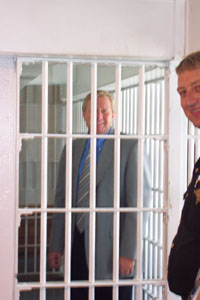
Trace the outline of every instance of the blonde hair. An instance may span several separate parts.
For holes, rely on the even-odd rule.
[[[113,101],[114,103],[112,95],[108,92],[103,90],[97,90],[97,98],[99,97],[103,97],[105,96],[109,98],[111,104],[112,110],[112,112],[114,108],[113,105],[114,107]],[[91,100],[91,93],[89,93],[85,98],[83,102],[82,109],[83,112],[85,112],[88,101]]]
[[[193,70],[198,69],[200,68],[200,51],[198,51],[190,54],[185,57],[176,68],[176,72],[178,75],[183,72],[185,71],[189,71]]]

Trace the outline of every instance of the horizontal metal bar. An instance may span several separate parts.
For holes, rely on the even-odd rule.
[[[189,139],[195,139],[199,140],[200,139],[200,135],[192,135],[188,134],[187,136],[186,134],[186,138]]]
[[[80,208],[76,207],[78,208],[72,208],[68,209],[64,208],[49,208],[45,209],[39,208],[30,208],[18,209],[17,212],[21,215],[29,215],[31,214],[44,212],[51,213],[68,213],[72,212],[73,213],[86,212],[90,213],[91,212],[103,212],[107,213],[114,212],[112,213],[119,212],[139,212],[137,213],[144,212],[152,212],[163,213],[167,213],[167,208],[142,208],[144,207],[138,208],[133,208],[129,207],[125,208],[108,208],[89,208],[82,207],[84,208]]]
[[[76,138],[87,139],[92,138],[111,139],[115,139],[119,138],[123,140],[124,139],[153,139],[157,140],[168,141],[168,136],[166,135],[128,135],[124,134],[118,135],[112,134],[114,135],[100,135],[94,134],[96,135],[86,134],[45,134],[47,135],[41,134],[36,134],[20,133],[19,136],[21,139],[26,140],[37,138],[46,138],[44,137],[51,138]]]
[[[42,285],[38,282],[39,283],[34,282],[22,283],[17,283],[17,288],[22,291],[27,289],[28,288],[32,289],[33,288],[38,288],[42,287],[49,288],[60,288],[77,287],[77,285],[80,287],[92,287],[97,286],[95,287],[106,286],[116,286],[116,281],[109,280],[103,281],[99,280],[93,283],[92,283],[88,281],[72,281],[69,285],[64,282],[47,282],[43,285]],[[166,286],[166,281],[157,279],[151,280],[139,280],[129,279],[131,280],[125,279],[127,280],[118,280],[117,283],[120,286],[125,286],[129,285],[136,286],[150,285],[159,286]]]
[[[84,64],[88,63],[89,64],[95,63],[99,64],[114,65],[118,64],[135,66],[146,65],[163,66],[161,67],[169,66],[169,63],[171,58],[164,60],[153,60],[143,59],[145,60],[139,59],[127,58],[121,59],[99,58],[86,57],[86,58],[75,57],[71,58],[67,57],[50,57],[52,56],[46,57],[42,57],[40,56],[32,58],[33,57],[20,57],[20,56],[16,58],[19,62],[26,63],[44,62],[45,61],[59,63],[71,63],[69,62]]]
[[[157,83],[165,79],[164,78],[163,76],[161,77],[160,77],[153,79],[144,81],[144,85],[146,85],[152,83]],[[134,84],[124,87],[122,87],[121,90],[122,92],[127,90],[131,90],[130,89],[139,87],[139,83],[135,84]],[[114,90],[109,90],[110,93],[114,93],[116,91]]]

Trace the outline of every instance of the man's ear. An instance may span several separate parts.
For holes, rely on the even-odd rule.
[[[85,121],[85,111],[82,112],[82,113],[84,121]]]

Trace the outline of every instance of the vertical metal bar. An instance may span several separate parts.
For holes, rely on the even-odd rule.
[[[164,143],[163,141],[159,141],[159,161],[158,178],[158,206],[159,208],[163,208],[163,200],[164,178],[164,147]]]
[[[153,83],[151,86],[151,134],[155,134],[155,86]]]
[[[131,99],[132,100],[130,96],[130,89],[127,90],[127,94],[129,105],[129,109],[127,113],[128,113],[129,122],[128,123],[128,132],[130,135],[132,131],[131,127],[132,129],[132,103]]]
[[[33,218],[34,222],[34,273],[38,272],[37,271],[37,246],[38,246],[37,243],[37,237],[38,229],[37,231],[38,225],[38,214],[35,214]]]
[[[137,128],[138,124],[138,88],[134,88],[134,130],[133,134],[137,134],[138,132],[138,126]]]
[[[187,184],[188,183],[191,181],[193,168],[194,164],[194,139],[190,138],[188,140],[188,180]]]
[[[22,70],[22,63],[18,61],[17,60],[16,77],[16,84],[17,94],[16,92],[17,99],[17,103],[16,107],[17,117],[16,131],[17,135],[17,143],[16,148],[17,146],[16,153],[17,153],[16,158],[16,169],[15,167],[16,172],[15,176],[16,180],[15,188],[16,196],[15,217],[16,222],[15,223],[15,253],[14,251],[15,259],[15,266],[14,268],[15,274],[18,274],[18,267],[19,259],[18,261],[19,247],[19,230],[21,218],[21,216],[18,211],[19,205],[19,154],[21,150],[21,144],[22,142],[20,136],[19,138],[20,128],[20,77]],[[19,295],[19,291],[17,287],[17,279],[15,279],[14,289],[15,299],[17,300],[17,295]]]
[[[113,280],[115,284],[113,287],[113,300],[118,300],[118,291],[119,257],[119,225],[120,215],[118,210],[120,206],[120,136],[120,126],[121,122],[120,118],[121,106],[121,66],[120,64],[116,66],[115,79],[116,85],[115,108],[115,136],[117,136],[114,141],[114,207],[113,230]]]
[[[20,130],[20,83],[20,77],[22,70],[22,63],[18,61],[17,64],[17,78],[16,82],[17,88],[17,103],[16,107],[17,111],[17,123],[16,128],[17,126],[17,147],[16,151],[18,155],[16,155],[16,175],[15,173],[16,178],[16,182],[15,186],[16,190],[15,189],[16,195],[16,201],[15,218],[16,222],[15,233],[15,250],[16,248],[15,255],[15,274],[19,273],[18,272],[18,261],[19,243],[18,245],[19,239],[19,229],[21,217],[19,213],[18,214],[19,202],[19,154],[21,150],[21,142],[22,142],[19,136]]]
[[[67,66],[67,74],[66,83],[67,87],[66,116],[66,132],[67,136],[66,145],[66,177],[65,186],[66,184],[65,193],[65,207],[67,210],[71,209],[72,203],[72,125],[73,95],[73,65],[70,61]],[[65,291],[65,300],[70,300],[70,286],[69,288],[71,278],[70,273],[71,275],[71,223],[72,217],[71,212],[67,211],[65,215],[65,260],[64,277],[66,286]]]
[[[162,82],[160,84],[160,100],[161,104],[160,117],[160,134],[164,135],[163,134],[165,133],[164,126],[166,116],[165,111],[165,89],[164,80],[162,80]]]
[[[133,88],[130,88],[129,91],[130,107],[130,134],[132,135],[134,131],[133,130],[133,125],[134,111],[133,100],[134,102],[133,95]]]
[[[150,134],[150,89],[151,85],[149,84],[147,84],[145,90],[146,88],[146,100],[145,98],[146,102],[146,132],[145,132],[147,135]]]
[[[198,159],[200,151],[200,139],[198,138],[196,138],[195,149],[195,163],[197,159]],[[200,132],[199,128],[195,128],[195,135],[198,136],[199,136]]]
[[[28,253],[28,220],[29,216],[25,216],[24,220],[25,222],[25,231],[24,229],[25,236],[24,251],[24,272],[26,276],[27,273],[27,269]]]
[[[168,166],[169,160],[168,162],[169,154],[169,141],[164,141],[164,156],[163,169],[164,167],[163,174],[163,207],[169,208],[168,207],[168,196],[169,198],[168,189],[169,179],[168,168],[169,170]],[[167,262],[167,255],[168,231],[167,217],[163,213],[162,218],[162,225],[163,223],[162,229],[163,229],[161,233],[162,235],[162,257],[161,259],[163,263],[162,264],[162,277],[166,278]],[[165,72],[164,85],[165,88],[164,93],[164,110],[165,114],[164,121],[165,119],[164,126],[164,134],[169,136],[169,96],[170,98],[169,89],[170,80],[169,75],[169,70],[165,68]]]
[[[158,136],[160,133],[160,85],[157,83],[155,83],[155,105],[156,103],[155,108],[155,132]]]
[[[141,137],[143,136],[144,132],[144,81],[145,71],[144,66],[141,66],[139,72],[139,87],[138,108],[138,133]],[[138,161],[137,182],[137,205],[140,209],[143,205],[143,147],[144,147],[142,138],[138,141]],[[142,223],[142,218],[141,213],[138,213],[137,218],[137,277],[140,281],[142,277],[142,234],[143,230]],[[137,288],[136,295],[137,300],[142,299],[142,293],[141,288]]]
[[[89,214],[90,217],[89,222],[89,282],[94,284],[95,278],[95,226],[96,216],[94,211],[92,211],[96,206],[96,136],[95,138],[96,132],[96,128],[97,106],[97,64],[93,63],[91,66],[91,129],[90,154],[91,152],[90,159],[90,208],[91,210]],[[94,286],[90,286],[89,291],[89,300],[94,300]]]
[[[41,208],[42,210],[47,208],[47,177],[48,161],[47,150],[48,152],[47,138],[46,136],[48,132],[48,62],[44,61],[42,67],[42,136],[42,149],[41,156],[42,154],[41,161]],[[40,237],[41,235],[40,242],[40,282],[41,286],[40,293],[40,300],[46,300],[46,290],[43,286],[46,282],[46,256],[47,234],[47,213],[44,211],[41,212]]]
[[[128,95],[128,90],[125,90],[124,93],[125,100],[126,106],[126,134],[130,134],[130,121],[129,117],[130,109],[130,101]]]

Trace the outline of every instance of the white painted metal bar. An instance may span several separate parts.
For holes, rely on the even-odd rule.
[[[115,285],[113,287],[113,300],[118,300],[118,284],[119,276],[119,226],[120,216],[119,212],[114,209],[119,209],[120,205],[120,138],[116,138],[114,141],[114,197],[113,201],[114,205],[113,222],[113,280]],[[115,104],[115,133],[118,137],[120,134],[120,128],[121,120],[120,116],[121,108],[121,65],[117,65],[116,68],[115,81],[116,85]]]
[[[160,278],[164,278],[166,280],[167,276],[166,272],[167,268],[167,266],[168,248],[167,250],[168,242],[168,221],[167,219],[168,215],[167,213],[163,213],[160,217],[160,221],[162,225],[160,231],[160,243],[162,243],[162,252],[160,249],[160,261],[162,261],[162,264],[160,268]],[[164,130],[163,134],[169,135],[169,99],[170,95],[169,90],[170,79],[169,74],[169,70],[165,68],[164,77],[164,86],[162,90],[162,99],[163,105],[162,114],[164,118],[163,130]],[[168,211],[168,201],[169,203],[168,195],[169,197],[168,190],[169,183],[168,164],[169,162],[168,157],[169,145],[170,144],[165,141],[163,143],[163,152],[161,158],[161,166],[163,160],[163,169],[162,173],[163,183],[162,182],[163,188],[163,200],[162,207],[167,209]]]
[[[187,157],[188,161],[188,176],[187,183],[188,185],[191,180],[192,176],[192,175],[194,164],[194,158],[195,154],[194,149],[194,141],[195,143],[194,139],[189,139],[188,142],[188,153]]]
[[[155,104],[156,102],[155,109],[155,134],[160,134],[160,126],[161,128],[160,123],[160,87],[159,83],[156,83],[155,86],[156,86],[155,93]]]
[[[34,288],[38,288],[42,287],[49,288],[65,288],[66,284],[62,281],[57,281],[59,282],[46,282],[46,284],[42,285],[38,282],[24,282],[18,283],[18,288],[21,290],[26,290]],[[142,285],[148,285],[165,286],[167,281],[158,279],[144,280],[142,282],[138,280],[127,279],[126,281],[120,281],[120,286],[124,286],[131,285],[138,287]],[[113,281],[111,280],[99,280],[95,282],[95,286],[99,287],[103,286],[107,287],[113,285]],[[79,287],[93,287],[94,283],[89,283],[85,281],[79,281]],[[77,287],[77,282],[72,282],[71,285],[73,287]]]
[[[134,119],[134,101],[133,94],[133,90],[132,87],[129,91],[130,105],[130,134],[133,134],[134,130],[133,127],[134,121],[133,117]]]
[[[125,105],[124,97],[122,97],[122,106],[121,104],[122,110],[122,131],[123,133],[127,131],[125,131],[126,122],[126,118],[125,114],[126,110]]]
[[[160,94],[161,107],[160,114],[160,134],[163,135],[165,134],[165,127],[164,129],[165,120],[167,113],[165,110],[165,83],[163,79],[162,82],[159,84],[161,85]]]
[[[146,139],[146,138],[150,139],[161,140],[166,140],[167,142],[168,138],[167,135],[161,136],[152,134],[148,135],[139,135],[136,133],[137,134],[129,135],[121,135],[120,138],[123,139]],[[37,138],[42,137],[42,135],[40,134],[28,134],[24,133],[26,134],[20,134],[20,138],[24,138],[22,139],[25,140]],[[53,138],[66,138],[67,136],[67,134],[59,134],[59,136],[56,134],[46,134],[48,135],[44,135],[44,137]],[[91,136],[90,134],[80,133],[72,135],[76,138],[91,138]],[[101,137],[107,139],[114,138],[114,137],[102,134]],[[92,136],[95,138],[98,138],[98,135],[96,134]],[[191,137],[194,138],[196,137]]]
[[[17,153],[16,158],[16,172],[15,176],[16,180],[15,189],[16,194],[15,199],[16,203],[15,208],[16,206],[15,215],[15,253],[14,251],[15,259],[15,265],[14,270],[15,274],[14,294],[15,300],[19,300],[19,290],[17,286],[18,263],[18,258],[19,244],[18,246],[19,238],[19,229],[21,220],[21,216],[18,211],[19,205],[19,154],[21,150],[22,142],[21,138],[19,137],[20,127],[20,78],[22,70],[22,62],[17,61],[17,67],[16,72],[17,80],[16,78],[17,94],[17,103],[16,108],[17,118],[16,131],[17,135],[16,152]]]
[[[126,133],[129,134],[130,134],[130,129],[129,131],[130,125],[129,126],[130,122],[129,116],[130,110],[130,102],[128,90],[125,90],[124,97],[126,98],[124,99],[126,103]]]
[[[48,57],[48,61],[50,62],[69,63],[67,62],[77,63],[98,64],[103,64],[107,65],[108,64],[112,65],[121,64],[139,67],[137,66],[149,65],[158,66],[160,67],[169,66],[169,60],[162,60],[158,61],[152,60],[144,60],[122,59],[102,58],[97,57],[93,58],[89,58],[61,57],[58,58],[54,57]],[[19,56],[18,61],[34,63],[37,62],[42,62],[47,60],[47,58],[45,57],[40,57],[38,56],[37,58],[29,57],[25,56],[27,57],[20,57]]]
[[[200,130],[197,128],[195,128],[195,134],[197,137],[195,140],[195,163],[199,157],[200,153],[200,137],[199,139],[200,134]]]
[[[82,212],[82,209],[80,208],[75,208],[67,209],[67,210],[64,208],[49,208],[40,210],[42,209],[40,208],[26,208],[22,209],[19,209],[19,212],[20,216],[23,215],[37,213],[44,211],[49,213],[58,212]],[[150,211],[162,213],[162,212],[166,213],[168,209],[164,208],[148,208],[140,207],[142,208],[126,207],[127,208],[120,207],[118,210],[116,207],[115,211],[126,212],[150,212]],[[98,207],[100,208],[95,207],[97,208],[84,208],[84,212],[109,212],[107,213],[113,212],[113,208],[104,208]]]
[[[46,282],[46,258],[47,236],[47,213],[44,211],[41,212],[40,229],[40,281],[41,285],[40,292],[40,300],[46,300],[46,290],[43,286]],[[47,152],[48,150],[47,137],[42,137],[41,166],[41,208],[42,210],[47,208],[47,171],[48,157]],[[46,135],[48,132],[48,62],[43,62],[42,69],[42,134]]]
[[[155,85],[151,85],[151,134],[155,134]]]
[[[157,239],[158,243],[158,250],[157,269],[157,278],[162,278],[164,270],[163,269],[163,258],[162,260],[163,252],[163,227],[167,225],[165,224],[163,224],[163,214],[159,214],[158,212],[158,235]],[[159,192],[158,199],[158,208],[163,207],[163,194],[164,182],[163,184],[164,177],[163,172],[164,174],[164,151],[163,146],[164,148],[164,144],[163,142],[159,142],[159,151],[160,155],[159,164],[158,174],[160,174],[159,178],[158,179],[158,188]]]
[[[28,226],[28,217],[25,217],[24,219],[25,225],[24,232],[25,236],[24,247],[25,248],[24,251],[24,273],[27,273],[27,269],[28,255],[28,233],[29,235]]]
[[[65,256],[64,263],[65,261],[64,270],[64,279],[66,286],[64,293],[65,295],[64,300],[70,300],[70,292],[71,270],[71,226],[72,214],[70,210],[72,206],[72,136],[71,138],[72,132],[72,125],[73,121],[72,118],[73,96],[73,64],[68,62],[67,69],[67,76],[66,81],[67,91],[66,124],[66,133],[68,137],[66,140],[66,161],[65,192],[65,207],[67,211],[65,214],[65,245],[64,258]]]
[[[147,84],[145,88],[146,92],[146,110],[145,112],[146,116],[145,121],[146,119],[146,130],[145,134],[149,135],[150,133],[150,86],[151,88],[150,84]]]
[[[138,109],[138,88],[134,88],[134,113],[135,111],[134,116],[134,129],[133,134],[137,135],[138,133],[138,123],[137,121],[138,117],[137,113]]]
[[[96,135],[97,101],[97,64],[93,63],[91,66],[91,130],[90,151],[90,209],[94,209],[96,206],[96,139],[95,135]],[[89,283],[94,284],[95,280],[95,233],[96,229],[95,227],[96,215],[94,211],[90,211],[89,216]],[[89,287],[89,300],[94,300],[94,287],[93,285]]]
[[[163,199],[162,201],[163,195],[163,188],[164,172],[164,145],[163,141],[159,141],[159,158],[158,175],[158,193],[159,191],[158,200],[158,208],[164,207],[163,206]]]
[[[142,136],[143,136],[144,132],[144,78],[144,70],[145,72],[144,66],[141,66],[139,72],[139,84],[138,105],[138,134]],[[143,206],[143,148],[144,146],[143,141],[142,139],[138,141],[138,160],[137,181],[137,207],[140,208]],[[141,280],[142,278],[142,231],[143,233],[142,218],[141,213],[138,213],[137,218],[137,279]],[[142,299],[142,292],[141,288],[137,288],[136,292],[136,296],[137,300]]]
[[[32,272],[36,273],[37,271],[37,263],[38,259],[37,248],[38,250],[37,246],[38,246],[37,240],[38,236],[37,238],[38,226],[38,214],[35,214],[33,218],[34,220],[34,271]]]

